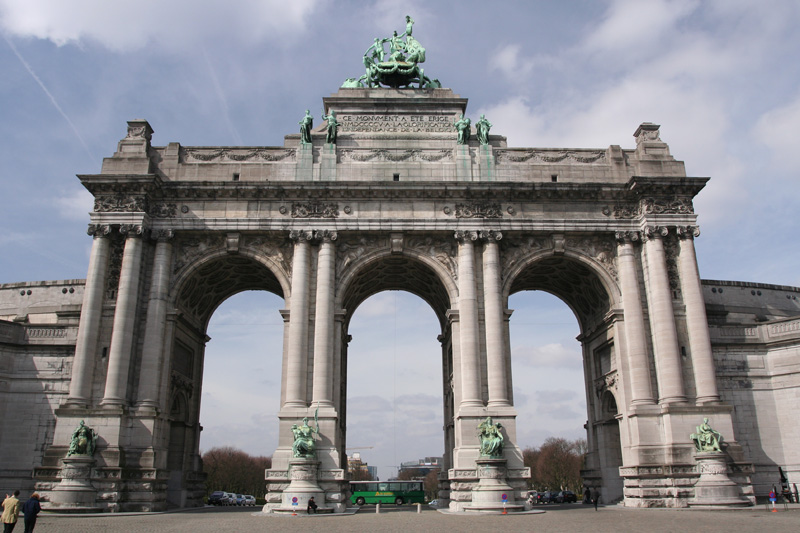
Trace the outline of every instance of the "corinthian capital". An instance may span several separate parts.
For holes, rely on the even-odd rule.
[[[323,242],[333,242],[337,240],[338,236],[337,231],[333,230],[314,230],[314,238]]]
[[[680,239],[692,239],[700,235],[700,230],[698,226],[676,226],[676,232]]]
[[[627,244],[639,241],[641,238],[640,232],[636,231],[616,231],[615,236],[616,240],[621,244]]]
[[[87,234],[94,237],[103,236],[109,235],[111,231],[111,226],[107,224],[89,224],[87,230]]]
[[[500,231],[492,230],[481,230],[479,233],[479,237],[482,241],[487,242],[491,242],[500,241],[502,238],[502,234]]]
[[[141,237],[144,232],[144,227],[139,224],[121,224],[119,227],[119,233],[127,237]]]
[[[152,230],[150,234],[150,239],[158,241],[166,241],[171,240],[174,236],[174,229],[159,229],[157,230]]]
[[[454,234],[455,239],[460,242],[472,241],[476,241],[478,238],[478,231],[468,231],[456,230]]]
[[[289,235],[289,239],[296,242],[303,241],[309,241],[313,240],[314,236],[314,232],[310,230],[290,230]]]
[[[668,227],[664,226],[647,226],[644,230],[644,238],[648,240],[653,239],[662,238],[667,236],[669,232]]]

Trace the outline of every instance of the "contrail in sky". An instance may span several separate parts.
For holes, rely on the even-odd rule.
[[[230,117],[226,98],[219,82],[218,78],[205,49],[206,48],[202,48],[204,58],[208,67],[210,75],[212,79],[215,91],[222,105],[225,118],[229,128],[231,131],[237,144],[241,145],[242,141],[240,136],[233,123]]]
[[[4,39],[20,61],[48,97],[53,105],[61,115],[67,122],[84,148],[92,161],[96,161],[87,144],[76,127],[58,103],[54,97],[29,65],[21,55],[8,37],[4,35]]]

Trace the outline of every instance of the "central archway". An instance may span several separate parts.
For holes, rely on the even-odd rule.
[[[350,332],[351,321],[357,309],[369,298],[385,291],[403,291],[416,295],[429,305],[437,321],[438,339],[441,344],[441,356],[436,364],[442,364],[442,381],[444,432],[444,468],[451,464],[449,458],[453,445],[453,398],[451,385],[453,377],[453,353],[450,329],[447,312],[451,307],[451,297],[441,272],[437,272],[441,267],[411,253],[397,254],[385,254],[377,253],[353,264],[348,275],[342,281],[340,299],[342,309],[341,336],[343,340],[339,355],[341,374],[341,387],[339,405],[339,429],[342,435],[341,464],[346,464],[347,423],[348,346],[351,339]]]

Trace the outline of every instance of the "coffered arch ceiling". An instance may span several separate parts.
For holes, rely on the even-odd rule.
[[[433,308],[443,330],[446,323],[446,311],[451,308],[449,296],[444,286],[432,269],[421,262],[408,257],[390,256],[372,262],[356,275],[348,285],[342,301],[347,313],[346,323],[348,324],[358,306],[369,297],[380,292],[391,290],[404,290],[416,295],[424,300]]]
[[[525,268],[512,282],[509,294],[527,290],[539,290],[551,293],[563,300],[574,312],[581,326],[581,330],[585,332],[608,312],[611,300],[599,276],[588,267],[577,260],[566,256],[551,257],[534,262]]]
[[[221,303],[234,294],[249,290],[264,290],[283,298],[284,294],[280,283],[276,277],[267,267],[251,258],[240,255],[227,254],[215,258],[199,266],[182,284],[177,300],[178,309],[193,316],[205,328],[212,314]]]

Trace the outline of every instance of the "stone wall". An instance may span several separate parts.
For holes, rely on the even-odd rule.
[[[764,499],[772,487],[780,485],[778,466],[783,469],[791,483],[800,484],[800,452],[796,444],[800,439],[800,427],[797,423],[800,398],[800,292],[798,288],[763,284],[713,281],[703,281],[709,317],[710,330],[721,397],[724,402],[732,406],[735,438],[742,446],[745,455],[754,465],[753,481],[756,498]]]
[[[9,493],[16,489],[29,492],[33,489],[33,469],[41,465],[46,448],[52,443],[56,420],[56,410],[68,393],[71,367],[83,289],[83,280],[4,284],[0,288],[0,493]]]

